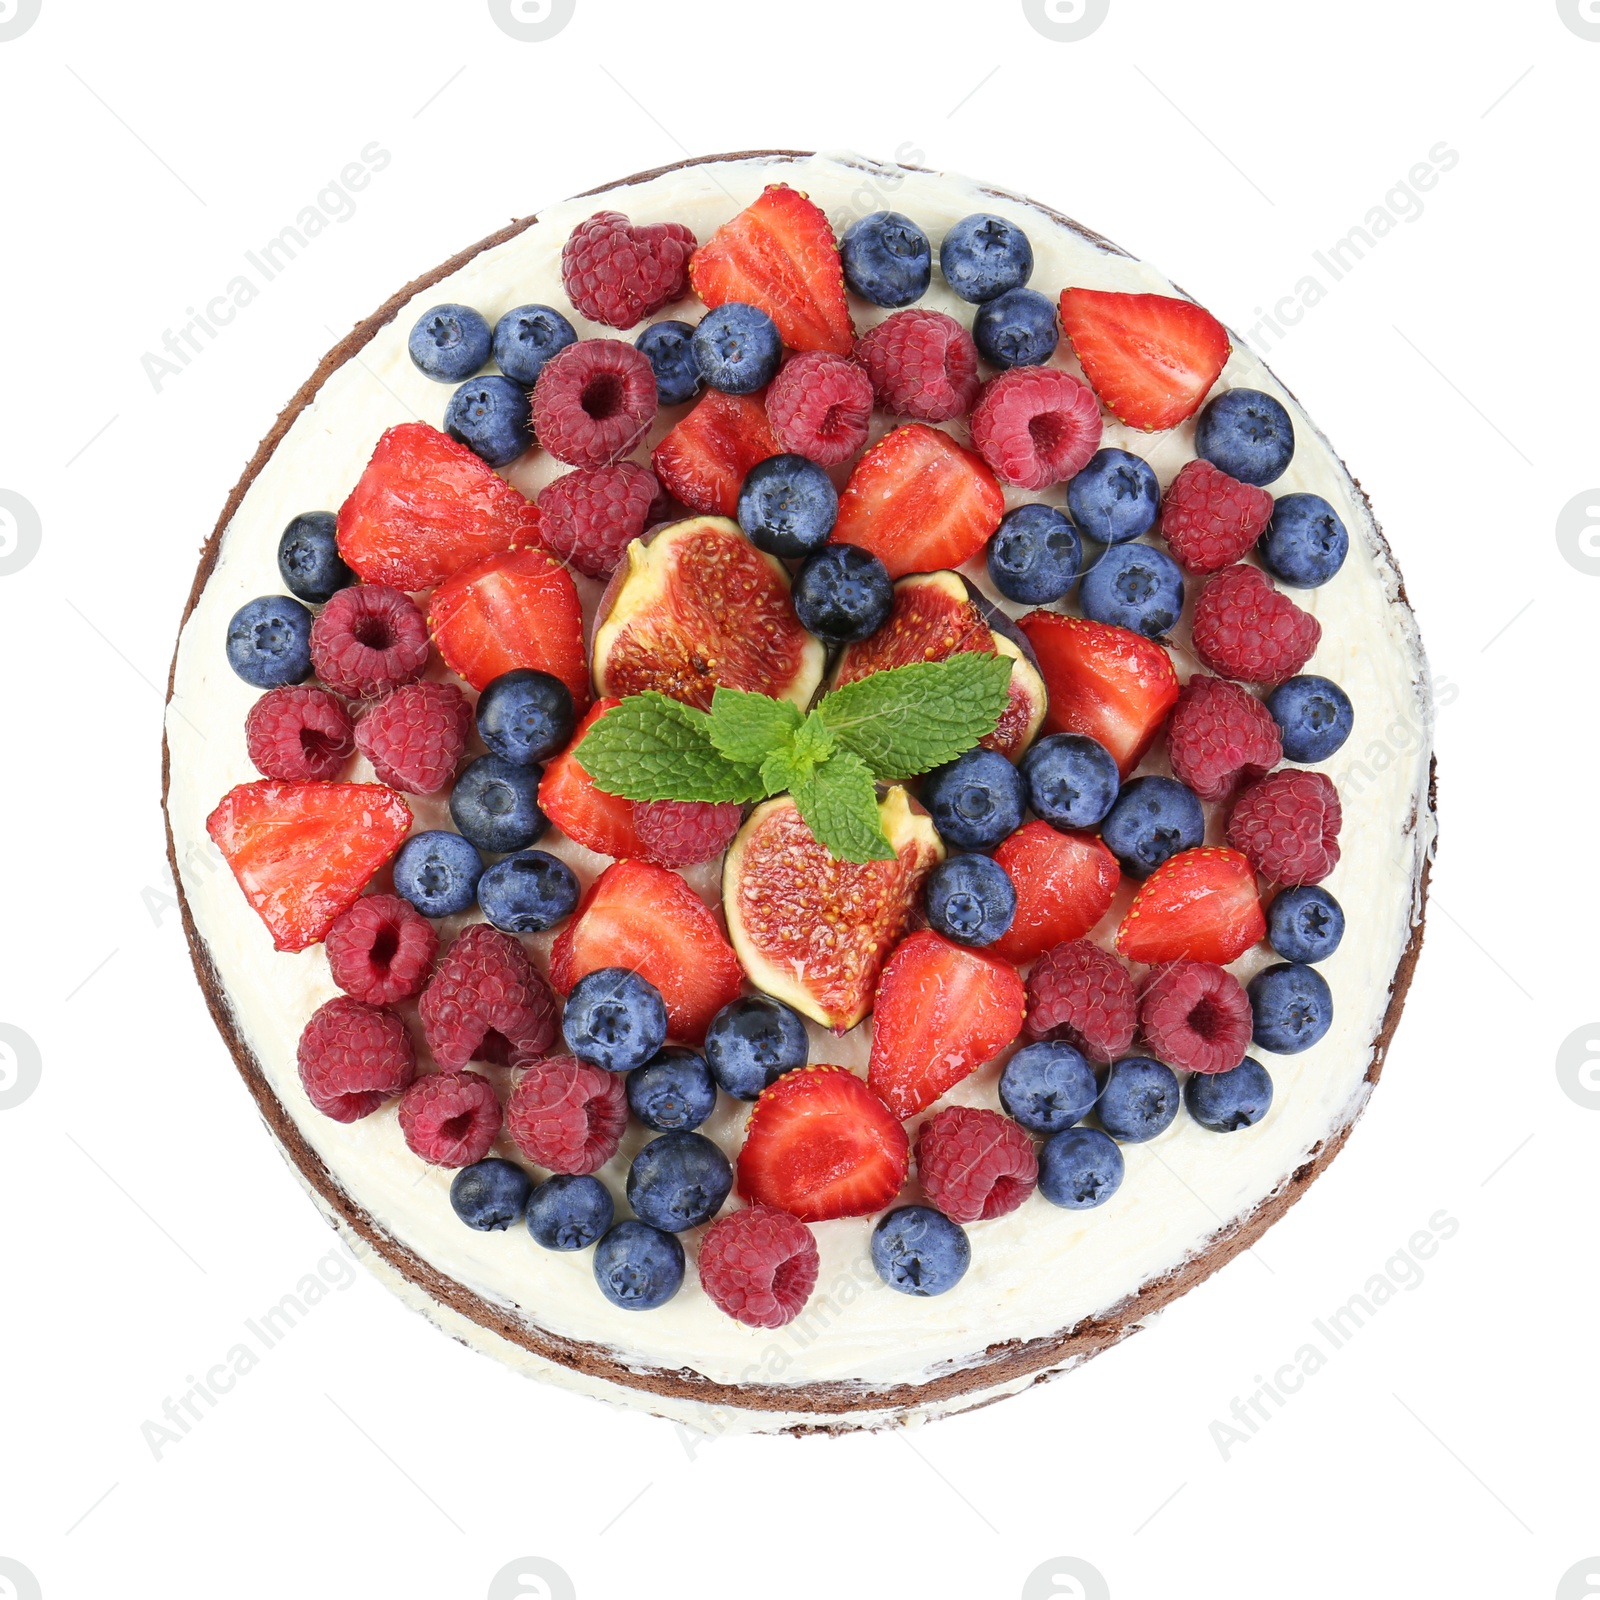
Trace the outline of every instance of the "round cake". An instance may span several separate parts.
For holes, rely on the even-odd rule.
[[[1336,1155],[1376,1081],[1418,956],[1433,830],[1428,672],[1397,568],[1358,485],[1294,399],[1251,351],[1153,268],[1040,203],[959,177],[831,155],[759,151],[644,173],[513,224],[406,287],[331,351],[261,443],[203,551],[171,668],[163,778],[171,858],[201,988],[246,1086],[308,1193],[378,1277],[448,1333],[534,1377],[716,1431],[840,1431],[936,1418],[1016,1393],[1105,1349],[1259,1238]]]

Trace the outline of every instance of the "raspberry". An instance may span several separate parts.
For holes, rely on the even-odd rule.
[[[1196,603],[1192,628],[1195,650],[1202,663],[1220,676],[1251,682],[1276,683],[1297,673],[1315,652],[1321,633],[1319,621],[1276,590],[1257,568],[1243,564],[1225,568],[1207,582]]]
[[[434,794],[449,783],[462,756],[472,724],[472,708],[459,688],[450,684],[420,682],[399,687],[376,702],[357,722],[354,740],[381,782],[411,794]]]
[[[600,466],[614,463],[629,454],[647,433],[657,411],[656,378],[648,358],[630,343],[600,337],[568,345],[544,364],[532,394],[532,420],[538,441],[559,460],[573,466]]]
[[[1209,574],[1238,561],[1251,550],[1273,517],[1274,499],[1269,492],[1234,479],[1203,458],[1189,462],[1177,475],[1163,497],[1160,514],[1160,530],[1181,565],[1190,573]]]
[[[573,229],[563,248],[561,266],[563,285],[573,305],[588,319],[616,329],[629,329],[665,305],[688,294],[688,262],[698,242],[689,228],[677,222],[634,227],[623,213],[602,210]]]
[[[557,1056],[536,1064],[520,1075],[510,1095],[506,1115],[507,1131],[519,1150],[532,1162],[559,1174],[585,1174],[595,1171],[615,1154],[628,1118],[626,1076],[585,1064],[570,1056]]]
[[[1269,771],[1283,758],[1278,724],[1263,702],[1234,682],[1197,674],[1182,690],[1172,712],[1167,731],[1168,752],[1174,774],[1203,800],[1215,802],[1226,798],[1241,778],[1251,783]]]
[[[1033,1143],[1018,1123],[994,1110],[953,1106],[936,1114],[921,1126],[916,1143],[916,1161],[921,1184],[930,1202],[954,1222],[963,1223],[1005,1215],[1020,1206],[1036,1187],[1038,1171]]]
[[[1025,1030],[1032,1037],[1068,1041],[1091,1059],[1105,1064],[1127,1053],[1134,1038],[1136,1022],[1136,991],[1130,975],[1117,956],[1084,938],[1060,943],[1044,953],[1030,970],[1026,985],[1027,1011]]]
[[[484,1159],[498,1136],[502,1125],[502,1112],[492,1085],[480,1073],[445,1071],[419,1078],[406,1092],[398,1108],[399,1125],[408,1147],[426,1162],[443,1167],[465,1167]]]
[[[775,1329],[792,1321],[801,1311],[814,1288],[819,1272],[819,1250],[810,1229],[797,1217],[770,1205],[755,1204],[716,1220],[702,1237],[697,1258],[701,1286],[717,1307],[745,1326]]]
[[[628,543],[643,533],[661,489],[655,475],[648,469],[628,461],[609,466],[578,468],[554,480],[538,496],[542,541],[585,576],[598,579],[609,577],[618,566]]]
[[[304,685],[273,688],[254,703],[246,720],[247,749],[253,765],[267,777],[291,782],[332,781],[355,749],[352,720],[343,704],[325,689]]]
[[[556,1005],[548,984],[532,964],[518,939],[481,922],[465,928],[450,946],[422,994],[419,1009],[425,1040],[440,1068],[457,1069],[474,1059],[512,1066],[525,1066],[543,1057],[556,1035]]]
[[[866,444],[874,396],[873,383],[863,368],[854,361],[819,349],[797,355],[784,365],[767,389],[766,404],[768,419],[785,451],[804,456],[823,466],[840,465]]]
[[[319,680],[334,692],[357,698],[373,698],[420,677],[430,649],[426,622],[420,609],[400,590],[381,585],[355,585],[336,592],[313,623],[310,639],[311,659]]]
[[[1139,1005],[1139,1017],[1145,1043],[1163,1061],[1177,1068],[1209,1074],[1228,1071],[1240,1064],[1252,1039],[1252,1007],[1243,986],[1221,966],[1202,961],[1180,960],[1152,975],[1143,988]]]
[[[957,320],[941,312],[914,308],[895,312],[862,337],[855,347],[855,355],[867,371],[879,406],[890,414],[928,422],[943,422],[966,414],[974,403],[980,386],[977,348],[969,332]]]
[[[1325,774],[1285,768],[1259,781],[1241,795],[1228,818],[1227,838],[1265,878],[1283,885],[1313,885],[1329,875],[1340,860],[1338,838],[1342,817],[1337,788]]]
[[[339,1122],[352,1122],[367,1115],[412,1083],[416,1070],[414,1049],[402,1019],[392,1011],[382,1010],[345,995],[326,1002],[311,1017],[300,1037],[297,1055],[299,1075],[309,1099],[320,1112]]]
[[[712,860],[726,849],[741,825],[744,809],[736,803],[657,801],[636,804],[633,813],[634,828],[649,860],[664,866],[679,867]]]
[[[1026,489],[1039,490],[1077,475],[1099,448],[1103,426],[1098,403],[1091,388],[1070,374],[1057,368],[1015,367],[985,384],[971,415],[970,425],[974,447],[1003,480]]]
[[[378,894],[360,897],[334,921],[324,940],[332,977],[341,989],[358,1000],[374,1006],[391,1005],[419,994],[437,953],[438,937],[433,925],[408,902],[396,895]]]

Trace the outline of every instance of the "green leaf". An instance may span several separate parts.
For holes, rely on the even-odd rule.
[[[775,750],[785,748],[802,724],[802,714],[792,702],[772,698],[762,694],[719,687],[714,693],[709,726],[710,737],[717,750],[729,760],[743,765],[758,766]]]
[[[895,853],[882,830],[873,776],[865,762],[847,750],[839,750],[790,789],[801,815],[818,841],[838,859],[854,862],[895,859]]]
[[[600,790],[635,801],[663,800],[725,802],[761,799],[767,791],[753,765],[729,761],[711,742],[709,715],[651,690],[625,699],[593,725],[576,750],[579,763]]]
[[[791,747],[773,751],[761,764],[759,774],[765,793],[769,795],[792,791],[796,784],[809,776],[811,768],[799,765],[794,759]]]
[[[831,730],[817,712],[813,711],[804,720],[794,735],[793,744],[794,760],[808,769],[814,769],[832,755],[836,747],[836,740]]]

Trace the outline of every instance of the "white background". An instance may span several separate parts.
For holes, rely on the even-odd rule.
[[[1082,43],[1047,42],[1016,4],[578,0],[574,21],[547,43],[514,43],[481,1],[138,6],[47,0],[35,25],[0,46],[4,317],[0,321],[0,484],[38,509],[38,556],[0,578],[5,784],[0,1020],[37,1043],[40,1086],[0,1115],[0,1549],[44,1595],[481,1597],[515,1557],[557,1562],[577,1596],[1014,1595],[1052,1557],[1090,1561],[1115,1598],[1600,1593],[1567,1571],[1600,1550],[1589,1445],[1596,1433],[1594,1203],[1600,1092],[1562,1092],[1557,1048],[1600,1012],[1595,975],[1595,575],[1561,557],[1557,515],[1599,477],[1593,119],[1600,53],[1545,0],[1284,5],[1281,0],[1112,0],[1108,21]],[[910,1436],[699,1441],[671,1425],[532,1385],[447,1340],[364,1276],[326,1300],[179,1444],[154,1460],[140,1427],[328,1253],[332,1240],[265,1135],[202,1006],[165,875],[158,797],[161,689],[197,550],[254,445],[327,347],[399,285],[494,228],[551,200],[681,156],[760,146],[848,147],[987,177],[1057,205],[1158,265],[1235,327],[1246,329],[1376,205],[1412,209],[1393,185],[1443,140],[1460,162],[1268,356],[1353,465],[1396,547],[1447,704],[1438,723],[1443,835],[1424,962],[1379,1092],[1347,1151],[1265,1242],[1124,1345],[1054,1385]],[[394,159],[329,230],[159,394],[140,361],[375,139]],[[1224,1460],[1210,1428],[1442,1209],[1457,1233],[1273,1419]],[[1026,1593],[1094,1593],[1044,1575]],[[0,1594],[35,1592],[1,1563]],[[545,1594],[531,1576],[492,1593]]]

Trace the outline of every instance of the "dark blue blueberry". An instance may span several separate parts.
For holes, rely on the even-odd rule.
[[[1067,486],[1067,506],[1078,528],[1085,536],[1105,544],[1120,544],[1142,536],[1155,526],[1160,506],[1161,493],[1157,476],[1145,460],[1125,450],[1110,447],[1099,450]]]
[[[960,853],[950,856],[931,871],[924,886],[927,917],[934,929],[948,938],[967,946],[987,946],[1002,937],[1009,929],[1015,917],[1017,902],[1016,890],[1006,869],[987,855]]]
[[[1196,453],[1233,478],[1256,487],[1275,481],[1286,470],[1295,451],[1295,431],[1288,412],[1274,397],[1255,390],[1239,387],[1218,395],[1205,406],[1197,421],[1195,443]]]
[[[681,404],[693,399],[704,384],[694,344],[695,325],[678,320],[667,320],[646,326],[635,339],[635,345],[649,360],[656,378],[658,404],[662,406]]]
[[[931,278],[932,256],[930,240],[920,227],[899,212],[877,211],[855,221],[845,231],[840,242],[840,257],[846,284],[860,297],[881,307],[898,308],[912,304],[927,291]]]
[[[1068,1129],[1091,1111],[1100,1091],[1094,1071],[1082,1053],[1066,1041],[1041,1040],[1025,1046],[1010,1058],[1000,1076],[998,1090],[1002,1106],[1011,1117],[1031,1132],[1049,1135]]]
[[[1267,696],[1266,703],[1280,730],[1284,757],[1291,761],[1308,763],[1326,760],[1343,746],[1353,728],[1354,710],[1348,695],[1333,681],[1317,674],[1302,674],[1284,681]]]
[[[490,358],[492,334],[488,323],[478,311],[464,305],[445,303],[425,311],[412,328],[408,338],[408,350],[412,361],[427,377],[442,383],[459,383],[477,372]]]
[[[312,615],[301,602],[283,594],[255,598],[239,609],[230,620],[226,636],[226,655],[230,666],[239,677],[256,688],[269,689],[302,681],[311,672],[310,643]]]
[[[667,1014],[660,992],[635,970],[613,967],[594,970],[578,980],[568,996],[562,1020],[563,1038],[572,1054],[607,1071],[626,1072],[647,1062],[659,1052],[667,1037]]]
[[[929,772],[922,781],[920,798],[946,844],[962,850],[991,850],[1020,826],[1027,793],[1020,772],[1006,757],[984,747],[974,747],[956,760]]]
[[[1298,886],[1283,889],[1272,902],[1267,915],[1268,941],[1276,952],[1290,962],[1312,964],[1327,959],[1338,949],[1345,927],[1344,913],[1336,898],[1321,886]]]
[[[760,462],[746,475],[738,498],[737,517],[741,528],[758,549],[789,560],[809,556],[825,544],[837,519],[838,494],[825,468],[799,454],[780,454]]]
[[[524,1218],[528,1200],[534,1186],[530,1176],[513,1162],[497,1158],[489,1158],[460,1169],[451,1182],[450,1202],[458,1218],[469,1227],[481,1231],[502,1231]]]
[[[473,760],[457,777],[449,798],[450,814],[459,832],[478,849],[497,854],[523,850],[541,838],[550,824],[538,803],[541,768],[516,764],[492,753]]]
[[[580,1250],[592,1244],[610,1229],[614,1215],[614,1202],[607,1187],[594,1175],[553,1175],[535,1188],[527,1204],[527,1224],[534,1241],[546,1249],[565,1251]]]
[[[530,304],[515,308],[502,316],[495,325],[492,341],[493,357],[503,374],[525,388],[532,389],[544,365],[553,355],[576,341],[577,335],[570,322],[558,311],[546,305]]]
[[[718,1012],[708,1028],[704,1048],[706,1059],[719,1086],[733,1097],[750,1102],[784,1073],[806,1065],[809,1057],[809,1040],[803,1020],[791,1008],[767,996],[756,995],[735,999]]]
[[[957,222],[944,237],[940,247],[940,269],[950,287],[961,299],[980,304],[1027,282],[1033,270],[1033,253],[1027,236],[1014,224],[994,214],[976,213]]]
[[[573,913],[581,894],[577,878],[566,863],[543,851],[525,850],[508,856],[488,868],[480,879],[478,901],[487,920],[498,929],[515,934],[539,933],[554,927]]]
[[[945,1293],[959,1282],[970,1265],[971,1247],[964,1229],[935,1209],[924,1205],[910,1205],[887,1212],[876,1225],[870,1239],[870,1257],[877,1275],[888,1287],[912,1296],[929,1297]]]
[[[692,343],[703,379],[710,387],[729,394],[750,394],[766,385],[776,373],[782,360],[782,341],[773,319],[758,307],[740,302],[727,302],[709,312],[696,327]]]
[[[631,1111],[645,1126],[663,1132],[692,1130],[705,1121],[715,1107],[718,1088],[704,1057],[685,1047],[668,1046],[646,1065],[633,1069],[626,1078],[626,1094]]]
[[[1289,587],[1314,588],[1330,580],[1341,568],[1348,553],[1349,537],[1342,520],[1326,500],[1312,493],[1293,493],[1277,499],[1271,521],[1256,548],[1263,565]]]
[[[1258,1046],[1278,1054],[1296,1054],[1313,1047],[1326,1033],[1332,1022],[1332,993],[1325,979],[1310,964],[1280,963],[1267,967],[1256,975],[1247,986],[1254,1021],[1253,1038]]]
[[[731,1192],[733,1173],[728,1157],[716,1143],[696,1131],[667,1132],[643,1146],[631,1164],[626,1186],[627,1200],[637,1216],[652,1226],[673,1234],[702,1225],[714,1217]]]
[[[1074,1127],[1052,1135],[1039,1150],[1038,1189],[1045,1199],[1060,1207],[1076,1210],[1091,1209],[1105,1203],[1116,1193],[1122,1182],[1126,1164],[1120,1150],[1111,1137],[1098,1129]]]
[[[491,680],[479,696],[476,709],[477,730],[490,751],[512,763],[528,766],[541,761],[564,747],[574,731],[575,711],[570,690],[555,676],[530,668],[516,668]]]
[[[630,1218],[616,1224],[600,1241],[594,1256],[595,1279],[603,1295],[616,1306],[630,1310],[653,1310],[671,1299],[681,1285],[684,1273],[684,1250],[675,1236]]]
[[[1079,574],[1082,562],[1082,544],[1077,530],[1064,514],[1052,507],[1038,502],[1022,505],[1005,514],[987,547],[986,560],[989,576],[1003,596],[1015,602],[1030,605],[1048,605],[1064,597]]]
[[[1108,547],[1082,578],[1078,600],[1084,615],[1096,621],[1126,628],[1153,638],[1169,633],[1181,614],[1184,601],[1183,573],[1169,555],[1144,543],[1125,543]]]
[[[1065,733],[1052,735],[1031,745],[1020,765],[1030,806],[1039,817],[1062,830],[1088,829],[1098,825],[1110,810],[1119,793],[1120,775],[1116,760],[1102,744],[1087,735]]]
[[[533,442],[528,394],[524,389],[507,377],[491,374],[469,379],[454,392],[445,412],[444,431],[493,467],[506,465],[527,451]]]
[[[1178,780],[1162,776],[1140,777],[1124,786],[1101,826],[1101,837],[1128,875],[1143,878],[1178,852],[1197,847],[1203,842],[1205,821],[1199,798]]]
[[[1153,1059],[1130,1056],[1111,1066],[1097,1102],[1099,1118],[1106,1132],[1119,1142],[1143,1142],[1154,1138],[1169,1127],[1177,1114],[1181,1097],[1177,1076],[1170,1067]]]
[[[972,333],[979,352],[990,364],[1003,369],[1044,364],[1056,349],[1059,336],[1055,305],[1048,297],[1032,289],[1018,286],[982,303],[974,319]]]
[[[893,585],[882,562],[870,552],[858,546],[840,543],[827,545],[806,559],[793,580],[792,603],[797,617],[806,629],[830,645],[864,640],[883,625],[893,604]]]
[[[440,918],[467,911],[475,904],[478,885],[484,869],[480,855],[470,842],[460,834],[444,830],[429,830],[413,834],[403,845],[393,864],[394,890],[427,917]]]
[[[1246,1057],[1236,1068],[1217,1074],[1192,1073],[1185,1087],[1185,1103],[1191,1117],[1202,1126],[1213,1132],[1229,1132],[1261,1122],[1270,1108],[1273,1092],[1272,1082],[1266,1069],[1254,1058]]]
[[[285,528],[278,545],[278,565],[283,581],[293,595],[310,604],[323,604],[335,593],[357,581],[354,573],[340,557],[336,541],[337,517],[332,511],[313,511],[299,514]]]

